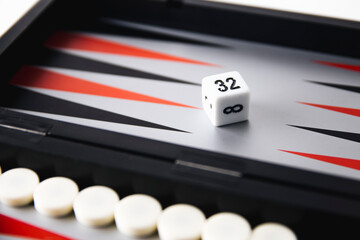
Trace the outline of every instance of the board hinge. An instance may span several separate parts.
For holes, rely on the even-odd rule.
[[[243,178],[244,176],[244,171],[245,167],[242,163],[233,161],[229,158],[215,154],[197,153],[191,151],[185,151],[180,154],[174,163],[174,170],[180,174],[191,175],[199,177],[204,177],[208,179],[213,179],[217,181],[229,181],[233,182]]]
[[[175,164],[178,165],[195,169],[209,172],[219,174],[225,175],[233,177],[242,177],[242,172],[238,171],[231,170],[217,167],[191,162],[186,161],[182,160],[176,160]]]
[[[45,136],[47,135],[50,128],[51,128],[50,125],[42,123],[43,122],[38,122],[31,120],[25,119],[19,116],[15,116],[9,115],[5,113],[0,113],[0,128],[9,130],[18,131],[24,133],[40,136]]]

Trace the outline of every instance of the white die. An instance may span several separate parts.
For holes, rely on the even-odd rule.
[[[242,121],[247,120],[249,111],[249,99],[250,93],[247,85],[239,73],[235,71],[204,77],[202,81],[202,101],[204,109],[211,121],[215,126],[219,126]]]

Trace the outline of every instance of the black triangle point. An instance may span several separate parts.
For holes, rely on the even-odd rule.
[[[315,81],[309,80],[307,80],[307,81],[317,84],[340,89],[354,92],[359,93],[360,93],[360,86],[355,86],[339,84],[329,83]]]
[[[289,126],[310,131],[315,132],[322,134],[339,138],[352,141],[359,142],[360,144],[360,134],[358,133],[345,132],[341,131],[332,130],[315,128],[301,126],[291,125],[287,125]]]
[[[133,77],[156,80],[194,85],[201,85],[177,79],[155,74],[150,73],[134,69],[112,64],[76,56],[74,55],[61,52],[54,50],[44,49],[38,54],[39,55],[28,64],[33,65],[39,65],[53,67],[65,68],[69,69],[101,73],[117,75]]]
[[[9,99],[5,96],[0,97],[1,102],[3,107],[39,112],[73,117],[117,123],[150,128],[187,133],[189,132],[170,127],[138,119],[92,107],[69,101],[60,99],[43,94],[34,92],[17,87],[9,86],[8,89],[8,96],[12,96]]]

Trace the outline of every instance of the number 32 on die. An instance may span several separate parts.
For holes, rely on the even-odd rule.
[[[236,80],[234,78],[230,77],[230,78],[225,79],[226,83],[224,81],[220,80],[216,80],[214,83],[219,86],[218,90],[221,92],[225,92],[229,90],[229,89],[228,85],[230,85],[230,90],[240,89],[239,88],[241,87],[237,85],[236,84]],[[228,84],[226,84],[227,82]]]

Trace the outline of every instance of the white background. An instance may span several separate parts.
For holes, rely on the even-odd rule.
[[[312,15],[316,15],[333,18],[355,21],[360,22],[360,0],[209,0],[207,1],[222,2],[264,8],[291,12],[295,12],[307,14]]]
[[[207,0],[209,1],[213,1],[250,6],[285,11],[303,13],[311,15],[316,15],[333,18],[355,21],[360,23],[360,0],[287,0]],[[40,0],[0,0],[0,38],[9,29],[32,7]]]
[[[4,33],[14,25],[22,16],[36,4],[39,0],[0,0],[0,38],[2,37]]]

